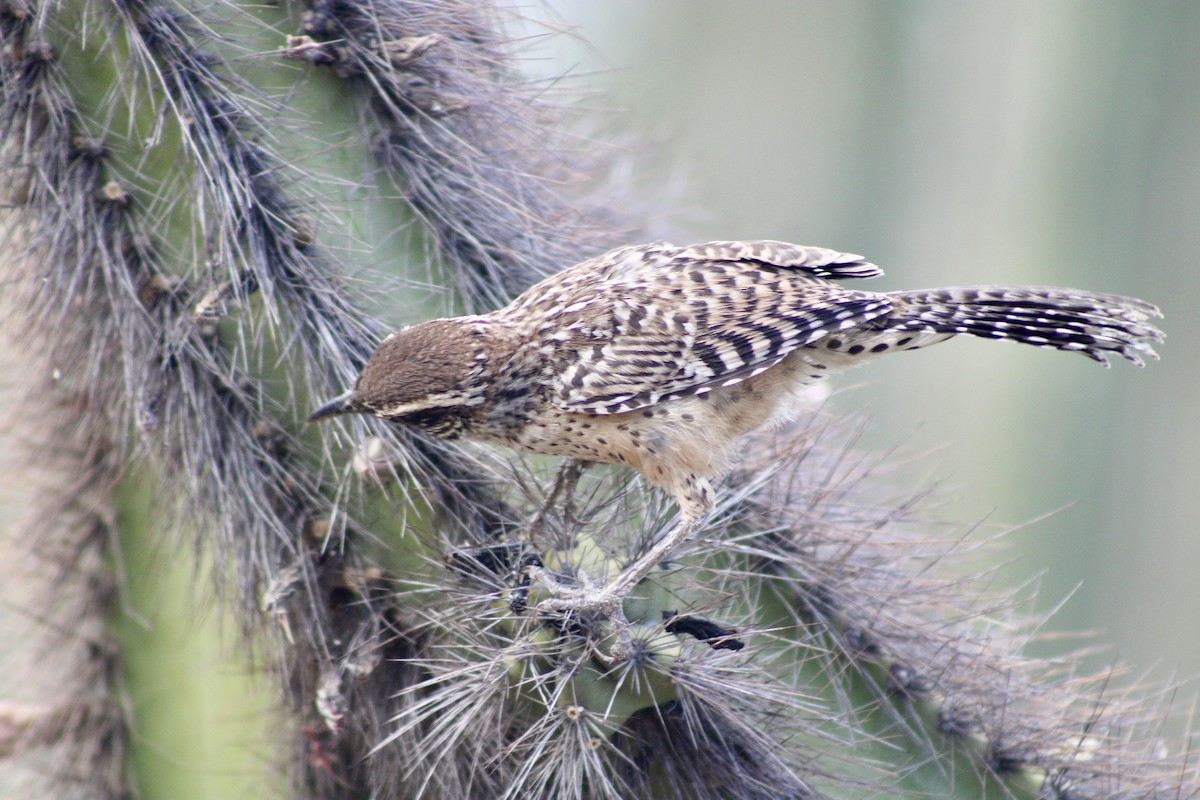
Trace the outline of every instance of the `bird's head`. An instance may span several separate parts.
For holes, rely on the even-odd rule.
[[[482,402],[481,388],[477,379],[486,361],[484,325],[471,318],[436,319],[418,324],[389,335],[375,350],[350,390],[326,403],[310,414],[307,421],[313,422],[336,415],[357,413],[371,414],[397,422],[416,421],[430,412],[449,411]]]

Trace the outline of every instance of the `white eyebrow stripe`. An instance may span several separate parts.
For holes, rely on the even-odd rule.
[[[415,401],[377,409],[375,413],[381,416],[398,416],[433,407],[426,401]]]
[[[389,417],[399,416],[415,412],[435,408],[445,408],[478,404],[468,402],[466,397],[460,392],[454,393],[441,393],[427,396],[417,400],[373,410],[377,416]]]

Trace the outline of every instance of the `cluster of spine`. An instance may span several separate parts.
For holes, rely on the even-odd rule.
[[[261,631],[260,594],[287,581],[302,585],[309,613],[279,663],[293,684],[315,696],[323,665],[345,655],[331,642],[361,642],[363,622],[341,608],[361,605],[344,587],[355,586],[351,547],[324,554],[324,539],[311,537],[329,511],[315,480],[294,457],[296,441],[277,420],[249,370],[253,354],[221,331],[211,300],[215,292],[244,305],[255,292],[272,297],[263,305],[299,357],[292,366],[333,371],[332,379],[297,381],[316,390],[346,379],[372,341],[325,272],[309,259],[273,177],[271,158],[245,134],[237,109],[182,12],[165,7],[90,8],[93,21],[121,22],[133,55],[119,81],[130,106],[160,102],[177,114],[200,186],[192,213],[209,222],[206,253],[190,271],[173,272],[159,256],[153,221],[155,200],[119,175],[106,137],[121,138],[80,113],[59,59],[63,49],[81,44],[55,22],[58,9],[9,4],[0,11],[4,34],[3,133],[6,179],[17,188],[7,246],[21,246],[21,257],[7,259],[5,282],[25,295],[11,326],[21,328],[55,381],[44,379],[42,409],[24,406],[29,415],[70,400],[80,435],[95,444],[93,480],[111,491],[138,452],[162,465],[164,508],[201,537],[195,544],[215,555],[217,578],[231,577],[236,585],[220,587],[248,631]],[[126,796],[110,778],[87,784],[74,758],[65,757],[57,768],[86,797]],[[88,741],[114,743],[105,754],[107,768],[121,771],[123,729],[114,735],[94,717]],[[96,686],[108,686],[113,676],[98,667]],[[95,648],[96,660],[116,658],[111,648]],[[110,535],[89,540],[106,548],[116,543]],[[47,524],[58,526],[59,511],[50,509]],[[378,698],[385,703],[392,687],[382,687]],[[246,341],[257,334],[241,328]]]
[[[130,735],[117,687],[119,655],[105,629],[105,618],[115,605],[115,581],[106,563],[114,533],[109,497],[118,467],[111,455],[105,403],[112,394],[97,379],[115,348],[113,338],[90,341],[89,331],[68,323],[77,314],[90,313],[109,287],[90,267],[100,258],[124,263],[127,246],[119,191],[104,184],[98,171],[99,148],[74,127],[75,109],[55,73],[55,50],[38,32],[33,8],[23,2],[0,2],[0,201],[3,205],[1,334],[6,338],[5,408],[2,423],[6,460],[23,457],[30,463],[21,476],[38,487],[4,523],[9,527],[0,538],[6,557],[5,624],[6,670],[17,671],[14,661],[31,654],[36,673],[14,675],[9,684],[30,690],[30,696],[0,701],[0,759],[21,760],[25,769],[0,770],[10,791],[67,798],[125,796],[128,788],[123,764]],[[92,321],[101,337],[110,337],[117,327],[101,303]],[[19,275],[53,261],[56,268],[39,281],[18,280]],[[45,329],[56,330],[56,356],[38,350]],[[18,636],[13,629],[21,618],[33,623]],[[48,677],[59,684],[37,689]],[[80,408],[96,416],[83,420]],[[26,357],[13,365],[16,352]]]
[[[670,527],[674,510],[663,498],[605,476],[585,482],[575,516],[550,509],[548,527],[573,547],[522,541],[541,474],[530,466],[389,431],[385,443],[360,455],[361,498],[327,464],[348,459],[327,439],[314,451],[297,433],[308,399],[339,391],[350,382],[380,333],[311,231],[318,192],[270,149],[270,115],[286,111],[244,83],[202,32],[215,28],[223,6],[188,12],[172,2],[80,2],[88,19],[122,35],[105,53],[121,71],[115,91],[131,109],[146,108],[176,130],[183,159],[172,176],[126,175],[137,148],[102,116],[80,113],[54,46],[81,47],[79,35],[55,25],[56,8],[0,1],[5,179],[18,188],[24,255],[8,278],[30,290],[22,322],[68,383],[96,468],[91,484],[111,485],[137,451],[154,462],[175,512],[222,566],[216,590],[277,674],[296,717],[297,797],[810,798],[861,783],[915,788],[930,770],[948,776],[965,764],[975,781],[946,778],[939,785],[977,796],[981,776],[997,776],[1001,794],[1072,798],[1190,794],[1194,776],[1153,757],[1148,706],[1107,698],[1101,706],[1091,685],[1051,679],[1012,654],[1015,639],[966,597],[922,577],[937,547],[904,539],[904,560],[885,544],[908,505],[876,513],[879,488],[841,470],[848,445],[839,439],[741,469],[706,538],[627,609],[635,632],[631,658],[614,666],[597,657],[612,630],[591,620],[538,620],[519,571],[534,559],[563,570],[614,571],[650,533]],[[447,274],[464,311],[490,310],[540,277],[615,244],[615,217],[581,200],[580,153],[563,147],[556,120],[510,68],[509,45],[487,8],[456,0],[322,1],[292,12],[297,35],[280,41],[281,56],[333,74],[361,103],[361,147],[403,192],[423,227],[426,256]],[[156,240],[164,200],[152,183],[189,185],[181,204],[195,231],[189,246]],[[398,502],[434,509],[387,546],[406,557],[371,560]],[[845,742],[889,737],[894,773],[856,763]],[[288,386],[284,398],[264,393],[266,365],[279,365]],[[786,442],[811,442],[820,432],[816,421],[801,424]],[[110,770],[95,797],[122,794]],[[122,742],[120,725],[105,724],[103,741]],[[380,489],[395,462],[401,479]],[[101,754],[115,764],[120,746]]]
[[[593,147],[568,147],[561,130],[545,127],[547,104],[510,67],[510,45],[485,4],[432,2],[360,3],[317,0],[303,22],[301,34],[290,38],[284,56],[327,67],[360,90],[372,157],[402,186],[407,202],[429,231],[427,258],[448,268],[464,313],[482,313],[503,305],[541,278],[621,241],[611,213],[599,214],[579,189],[604,167]]]
[[[808,443],[782,441],[765,450],[764,459],[740,465],[732,481],[749,489],[732,515],[743,515],[750,533],[734,538],[733,549],[776,576],[769,589],[780,602],[775,618],[758,618],[757,625],[803,629],[822,672],[843,674],[851,717],[882,719],[886,735],[931,757],[913,776],[915,784],[928,786],[943,778],[966,779],[981,787],[993,780],[1002,796],[1060,799],[1190,796],[1197,794],[1195,769],[1185,766],[1187,752],[1171,754],[1160,736],[1172,692],[1122,683],[1115,672],[1080,676],[1070,660],[1052,663],[1020,656],[1021,648],[1045,622],[1024,611],[1032,598],[982,596],[983,575],[967,580],[928,567],[942,562],[953,545],[928,539],[931,522],[920,518],[916,502],[897,502],[883,509],[869,505],[872,466],[846,467],[839,446],[815,447]],[[828,434],[810,423],[806,432],[816,439]]]

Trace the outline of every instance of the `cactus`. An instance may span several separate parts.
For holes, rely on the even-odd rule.
[[[673,521],[674,506],[620,470],[591,470],[568,500],[550,497],[552,463],[475,447],[458,448],[358,419],[321,432],[302,427],[311,400],[337,392],[353,378],[389,321],[493,308],[541,276],[635,237],[634,203],[603,184],[617,157],[576,145],[573,107],[549,103],[513,69],[503,13],[480,3],[429,0],[280,4],[3,0],[0,15],[5,220],[3,321],[22,392],[6,436],[22,445],[18,458],[46,470],[30,530],[5,544],[46,574],[10,604],[31,613],[33,636],[74,664],[56,702],[0,703],[0,752],[64,797],[179,796],[185,789],[145,775],[137,680],[141,680],[126,598],[144,595],[145,550],[194,558],[163,591],[197,594],[223,611],[230,669],[255,673],[247,695],[276,689],[279,702],[250,720],[284,793],[299,797],[792,798],[915,795],[1080,798],[1194,795],[1195,768],[1155,738],[1161,715],[1153,690],[1113,687],[1019,655],[1036,620],[958,576],[916,510],[923,491],[896,498],[879,472],[888,462],[852,455],[854,424],[811,409],[785,430],[761,438],[734,471],[706,533],[637,590],[625,609],[635,629],[632,657],[616,665],[601,659],[605,627],[547,621],[528,612],[542,589],[522,579],[524,565],[609,573]],[[197,722],[175,720],[186,738]]]

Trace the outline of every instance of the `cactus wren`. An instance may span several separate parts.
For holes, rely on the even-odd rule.
[[[1156,307],[1137,299],[1058,288],[992,286],[878,293],[844,288],[834,281],[879,276],[882,270],[855,255],[773,241],[746,241],[678,247],[662,243],[619,248],[543,280],[502,309],[489,314],[428,321],[389,335],[374,352],[351,390],[314,411],[309,421],[344,413],[367,413],[447,439],[466,438],[535,453],[627,465],[676,497],[682,522],[608,584],[592,591],[553,586],[543,611],[595,609],[620,619],[621,598],[676,547],[696,532],[714,503],[710,480],[725,470],[741,436],[788,415],[799,387],[890,352],[917,349],[962,334],[1079,352],[1105,364],[1112,353],[1140,366],[1164,335],[1146,319],[1161,315]]]

